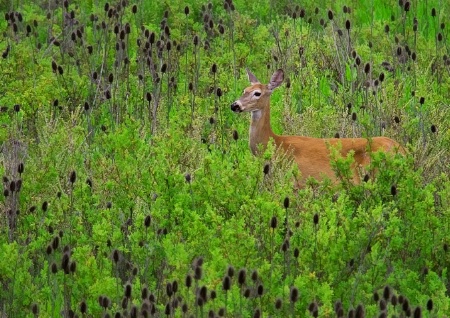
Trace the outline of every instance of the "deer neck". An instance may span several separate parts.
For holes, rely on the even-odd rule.
[[[265,105],[267,106],[258,110],[252,111],[251,116],[250,134],[249,142],[251,150],[254,155],[258,153],[259,144],[263,145],[262,146],[262,150],[266,148],[270,138],[275,138],[276,135],[273,132],[270,123],[270,110],[269,105]]]

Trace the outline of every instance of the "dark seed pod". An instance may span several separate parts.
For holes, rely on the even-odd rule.
[[[245,284],[246,278],[246,270],[244,269],[240,269],[238,273],[238,284],[241,286]]]
[[[328,12],[328,16],[329,20],[333,20],[333,13],[330,9]]]
[[[149,215],[148,214],[145,218],[144,222],[144,226],[147,228],[150,226],[151,222],[151,216]]]
[[[391,304],[395,307],[397,305],[398,301],[398,299],[396,295],[392,295],[391,300]]]
[[[397,192],[397,189],[395,185],[392,185],[391,188],[391,194],[392,196],[396,196]]]
[[[228,275],[224,277],[222,284],[223,290],[227,291],[230,290],[231,286],[231,279]]]
[[[267,162],[264,166],[263,171],[264,175],[265,175],[269,174],[270,170],[270,166]]]
[[[366,63],[365,66],[364,71],[367,75],[369,73],[371,68],[370,63]]]
[[[86,314],[87,310],[87,303],[84,301],[83,300],[80,304],[80,311],[83,315]]]
[[[32,308],[32,313],[36,316],[38,316],[39,312],[39,308],[37,304],[35,303],[33,304],[31,310]]]
[[[387,301],[389,301],[391,295],[389,286],[385,286],[383,292],[383,298]]]
[[[411,2],[407,1],[406,2],[404,5],[404,11],[407,12],[410,10],[410,3]]]
[[[76,179],[76,172],[74,171],[73,170],[70,174],[69,180],[72,185],[75,183]]]
[[[290,293],[290,302],[293,303],[297,302],[298,300],[299,292],[297,288],[296,287],[292,287]]]
[[[431,312],[433,309],[433,300],[431,299],[430,298],[427,302],[427,310]]]
[[[313,219],[314,225],[318,225],[319,221],[319,215],[316,213],[315,212]]]
[[[432,133],[436,133],[437,132],[437,128],[434,124],[430,126],[432,127],[430,129]]]
[[[125,286],[124,296],[129,299],[130,299],[132,291],[132,287],[130,283],[127,283]]]
[[[51,272],[54,274],[56,274],[58,270],[57,264],[53,262],[51,265]]]
[[[191,287],[192,283],[192,276],[188,274],[185,279],[185,286],[189,289]]]
[[[196,280],[200,280],[202,277],[202,267],[198,266],[195,268],[194,275],[194,279]]]
[[[277,227],[277,217],[275,216],[274,215],[271,219],[270,226],[273,230],[274,229]]]
[[[73,261],[70,263],[70,271],[71,273],[75,273],[76,271],[76,263],[77,262]]]
[[[436,17],[436,9],[433,7],[431,11],[431,13],[432,17]]]
[[[185,6],[184,11],[184,12],[186,16],[189,15],[189,11],[190,11],[188,6]]]
[[[425,98],[424,97],[420,97],[419,102],[419,103],[423,105],[425,101]]]
[[[264,288],[262,284],[259,284],[257,288],[257,294],[260,298],[262,296],[264,292]]]
[[[357,115],[354,111],[352,114],[352,120],[355,121],[357,120]]]
[[[254,270],[251,275],[252,282],[253,280],[254,282],[258,280],[258,272],[255,270]]]
[[[239,136],[238,137],[238,132],[235,130],[233,130],[233,138],[236,142],[238,140]]]
[[[116,262],[116,265],[119,261],[120,255],[118,250],[116,248],[113,252],[113,260],[115,264]]]
[[[414,311],[414,318],[422,318],[422,311],[421,307],[416,307]]]
[[[289,201],[289,197],[285,197],[284,202],[284,207],[285,209],[289,208],[290,202]]]
[[[275,302],[275,307],[278,311],[281,307],[282,305],[282,300],[279,298],[277,298]]]
[[[166,293],[169,298],[173,295],[172,283],[171,285],[171,283],[167,283],[166,288]]]

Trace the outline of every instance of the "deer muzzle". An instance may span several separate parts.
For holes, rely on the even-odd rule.
[[[242,112],[241,105],[236,101],[232,103],[231,106],[231,110],[234,112],[238,113]]]

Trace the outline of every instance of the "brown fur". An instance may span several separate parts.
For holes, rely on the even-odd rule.
[[[325,176],[336,182],[337,178],[330,164],[330,147],[336,147],[340,150],[340,154],[345,157],[349,152],[354,151],[354,159],[355,163],[352,167],[353,173],[352,180],[356,183],[360,182],[358,170],[370,163],[370,153],[377,151],[394,152],[404,153],[404,149],[395,141],[386,137],[360,138],[331,138],[327,139],[298,136],[281,136],[273,133],[270,123],[270,98],[272,91],[282,83],[284,75],[282,70],[279,70],[274,73],[269,84],[265,85],[260,83],[252,73],[247,70],[250,82],[253,84],[244,90],[244,93],[239,100],[235,101],[231,106],[232,110],[236,112],[252,112],[249,143],[251,151],[256,155],[260,146],[265,149],[270,139],[273,139],[277,147],[291,154],[298,165],[302,177],[301,186],[309,176],[321,181]]]

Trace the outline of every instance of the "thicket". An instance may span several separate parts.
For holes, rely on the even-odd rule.
[[[0,317],[263,317],[423,317],[443,317],[450,312],[448,267],[450,262],[449,97],[450,64],[447,20],[450,5],[442,1],[287,1],[126,1],[2,1],[0,7],[5,16],[0,22],[0,156],[3,193],[0,197]],[[399,141],[409,152],[405,157],[374,153],[371,165],[362,174],[363,183],[356,185],[343,181],[338,185],[310,180],[304,189],[293,190],[294,179],[301,177],[293,163],[270,147],[261,157],[252,156],[248,147],[248,116],[232,114],[229,106],[249,84],[245,74],[245,66],[266,82],[276,68],[283,68],[287,81],[272,95],[272,125],[276,133],[322,137],[369,137],[384,135]],[[337,173],[343,176],[353,160],[336,156],[332,161]]]

